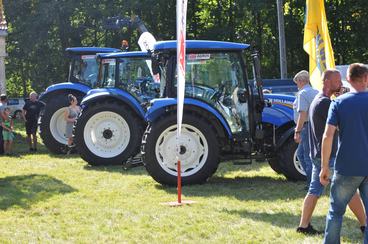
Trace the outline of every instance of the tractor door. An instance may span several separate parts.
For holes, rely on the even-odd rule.
[[[249,127],[248,104],[246,97],[248,97],[248,87],[246,81],[246,75],[242,68],[242,58],[240,53],[236,52],[222,51],[224,52],[218,52],[188,53],[186,59],[186,77],[185,96],[202,100],[216,108],[221,113],[228,123],[233,135],[238,135],[246,139],[249,134]]]

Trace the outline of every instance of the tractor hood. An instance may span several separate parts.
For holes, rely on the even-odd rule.
[[[262,114],[262,121],[268,123],[273,124],[277,126],[280,126],[291,121],[293,121],[293,103],[295,99],[295,96],[276,94],[264,94],[264,99],[270,103],[272,107],[265,107]]]

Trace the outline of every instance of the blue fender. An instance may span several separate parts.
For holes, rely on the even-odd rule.
[[[151,122],[158,118],[165,112],[168,107],[177,105],[177,99],[175,98],[162,98],[158,99],[155,99],[151,100],[150,104],[151,104],[147,111],[145,115],[145,119],[147,122]],[[229,126],[227,122],[221,114],[214,108],[208,104],[199,100],[190,98],[185,98],[184,101],[184,109],[185,111],[185,106],[189,106],[188,105],[197,107],[211,113],[212,114],[217,118],[222,125],[226,131],[229,138],[232,139],[232,134]]]
[[[293,103],[295,99],[295,97],[294,96],[275,94],[264,94],[265,101],[266,100],[267,100],[271,103],[271,107],[265,107],[262,114],[262,122],[272,124],[278,127],[291,121],[293,121]]]
[[[52,85],[46,88],[45,92],[42,93],[39,98],[41,101],[47,99],[50,94],[54,92],[60,91],[71,90],[77,91],[84,94],[88,94],[87,93],[91,88],[88,86],[81,83],[63,82],[65,83],[60,83]]]
[[[142,107],[137,99],[131,94],[127,92],[120,89],[114,88],[99,88],[97,89],[91,89],[83,99],[81,102],[81,106],[83,107],[88,106],[88,104],[92,102],[100,99],[113,98],[117,99],[125,103],[129,106],[143,119],[145,114],[145,113]]]

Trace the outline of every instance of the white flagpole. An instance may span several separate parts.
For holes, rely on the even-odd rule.
[[[177,128],[176,149],[177,158],[178,188],[178,203],[181,204],[181,173],[180,150],[180,139],[182,122],[184,101],[185,91],[185,65],[186,43],[186,22],[187,4],[187,0],[177,0],[177,21],[176,19],[177,27],[177,72],[178,76],[177,85]]]

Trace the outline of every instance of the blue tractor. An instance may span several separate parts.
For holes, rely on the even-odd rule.
[[[65,132],[65,121],[63,115],[63,107],[68,106],[67,95],[72,94],[77,97],[78,101],[79,101],[86,95],[89,90],[98,86],[97,81],[97,76],[98,66],[96,60],[96,53],[108,53],[121,51],[118,49],[112,48],[90,47],[75,47],[71,48],[67,48],[66,52],[70,60],[69,65],[69,72],[67,82],[60,83],[49,86],[40,96],[40,101],[44,102],[46,105],[42,113],[40,123],[40,135],[46,147],[53,153],[62,153],[67,140],[64,134]]]
[[[247,71],[252,69],[247,64],[245,57],[251,55],[245,55],[250,48],[247,44],[213,41],[187,41],[186,68],[187,72],[186,77],[184,109],[182,132],[180,140],[180,155],[182,163],[182,184],[196,184],[204,182],[215,173],[219,163],[224,161],[241,159],[251,161],[251,158],[263,156],[267,159],[274,170],[285,175],[288,179],[295,180],[304,179],[303,171],[295,157],[296,144],[293,140],[293,130],[295,126],[292,114],[292,103],[295,97],[284,95],[278,95],[270,94],[263,96],[258,55],[252,55],[254,82],[249,81]],[[176,103],[176,41],[157,42],[154,48],[152,63],[153,73],[158,73],[166,78],[164,86],[164,97],[152,100],[146,113],[145,118],[148,124],[142,139],[141,152],[145,166],[149,174],[160,184],[176,185],[177,170],[176,165]]]
[[[81,102],[82,112],[77,121],[74,131],[74,136],[77,149],[81,157],[91,165],[106,165],[121,164],[139,152],[142,134],[146,125],[144,120],[145,106],[151,99],[159,97],[160,88],[160,84],[156,82],[151,70],[151,55],[147,52],[121,52],[123,53],[103,54],[97,55],[99,60],[100,70],[98,80],[100,84],[99,89],[90,90]]]
[[[63,118],[63,107],[68,105],[66,97],[70,93],[76,96],[79,102],[86,95],[89,90],[100,86],[97,79],[98,67],[96,60],[96,53],[106,53],[121,52],[121,50],[113,48],[87,47],[79,47],[75,48],[67,48],[66,51],[70,58],[70,66],[68,80],[67,82],[53,85],[47,88],[39,99],[46,104],[41,120],[40,129],[41,133],[41,137],[46,147],[53,153],[63,153],[65,146],[67,140],[64,135],[65,129],[65,122]],[[156,40],[148,31],[144,24],[138,16],[130,17],[116,17],[108,18],[105,22],[105,29],[116,30],[126,27],[129,29],[138,29],[140,36],[138,43],[142,50],[146,50],[150,48]]]

